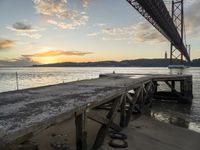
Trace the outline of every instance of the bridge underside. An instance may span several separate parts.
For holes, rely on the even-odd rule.
[[[171,42],[176,49],[180,51],[180,53],[184,56],[187,61],[190,61],[190,57],[184,44],[180,34],[179,33],[176,26],[175,25],[171,16],[170,15],[168,10],[167,9],[163,0],[127,0],[131,5],[132,6],[147,20],[161,33]]]

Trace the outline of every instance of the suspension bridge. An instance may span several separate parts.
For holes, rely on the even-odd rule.
[[[184,4],[183,0],[172,0],[171,5],[172,3],[171,11],[171,15],[170,13],[166,6],[165,2],[162,0],[127,0],[128,3],[134,8],[149,22],[171,43],[170,52],[170,64],[174,63],[173,62],[173,59],[180,59],[182,63],[184,57],[186,61],[190,61],[190,47],[186,43],[185,29],[184,20]]]

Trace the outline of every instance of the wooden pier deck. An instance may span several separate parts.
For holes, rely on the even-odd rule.
[[[119,74],[108,74],[106,75],[101,75],[100,78],[66,83],[55,85],[2,93],[0,95],[0,149],[8,149],[21,144],[28,139],[43,130],[53,125],[60,123],[69,118],[75,117],[76,132],[77,150],[87,149],[87,143],[86,139],[87,135],[85,128],[87,118],[102,124],[102,125],[98,133],[94,144],[93,149],[98,149],[101,145],[109,129],[111,128],[116,131],[121,131],[123,127],[127,126],[133,113],[142,113],[151,106],[153,98],[164,98],[170,93],[171,99],[178,99],[180,101],[192,103],[192,76],[186,75],[149,75]],[[158,82],[163,82],[172,90],[165,92],[158,92]],[[108,110],[107,116],[99,116],[92,111],[95,109],[101,109]],[[119,114],[120,120],[118,123],[114,122],[114,117]],[[180,91],[176,91],[176,82],[180,82]]]

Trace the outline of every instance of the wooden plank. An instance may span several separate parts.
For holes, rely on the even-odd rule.
[[[76,149],[79,150],[87,150],[87,133],[85,128],[86,120],[86,115],[85,117],[86,113],[84,111],[82,114],[78,114],[78,116],[76,113],[75,117],[76,133]]]

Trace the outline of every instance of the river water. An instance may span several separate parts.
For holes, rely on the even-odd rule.
[[[74,81],[86,79],[97,78],[100,74],[107,73],[111,73],[115,70],[115,73],[129,73],[150,74],[167,74],[172,72],[167,68],[144,68],[128,67],[130,68],[120,67],[115,68],[109,67],[92,67],[94,68],[88,67],[70,67],[64,68],[54,67],[56,68],[46,67],[37,68],[31,67],[23,67],[21,68],[0,68],[0,93],[8,91],[16,90],[17,88],[22,89],[47,85],[51,85],[59,83]],[[154,102],[153,107],[150,115],[158,120],[179,126],[193,130],[200,133],[200,68],[189,68],[181,71],[184,74],[193,74],[193,93],[194,95],[193,104],[190,106],[183,104],[174,104],[168,103]],[[172,73],[178,73],[176,70]],[[17,83],[16,77],[19,81]]]

